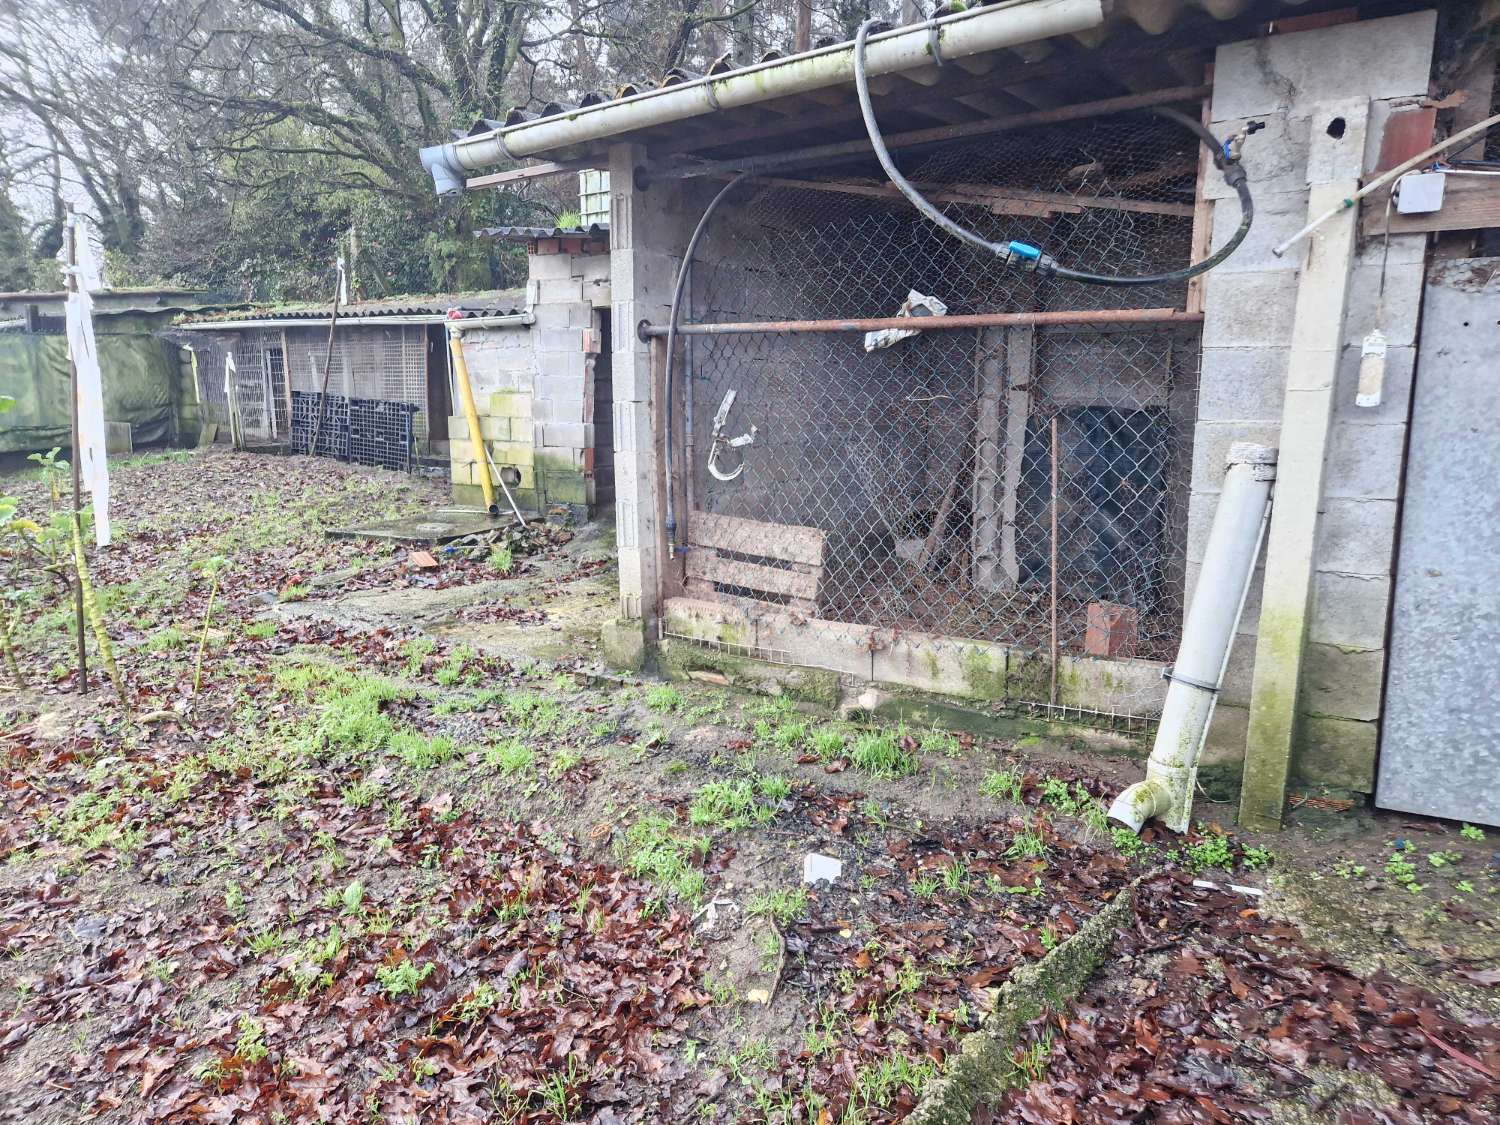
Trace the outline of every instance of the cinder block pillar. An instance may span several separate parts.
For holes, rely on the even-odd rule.
[[[671,295],[684,238],[680,186],[660,183],[641,191],[635,184],[635,169],[645,161],[642,146],[621,144],[610,149],[613,427],[614,437],[621,619],[639,621],[652,635],[660,611],[659,592],[665,557],[663,490],[659,428],[659,376],[652,346],[638,337],[637,326],[643,320],[664,324],[669,317]]]
[[[1359,211],[1351,207],[1330,220],[1290,253],[1302,255],[1280,424],[1278,476],[1267,543],[1264,583],[1257,634],[1239,822],[1255,830],[1280,828],[1296,730],[1296,721],[1311,612],[1317,529],[1322,498]],[[1322,103],[1312,112],[1308,167],[1308,219],[1319,216],[1358,190],[1363,164],[1369,102],[1358,100]]]

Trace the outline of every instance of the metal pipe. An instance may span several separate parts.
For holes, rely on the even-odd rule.
[[[887,148],[898,149],[945,143],[964,138],[1158,107],[1181,102],[1200,102],[1212,92],[1211,86],[1175,87],[971,122],[909,131],[882,138]],[[874,151],[870,138],[864,137],[849,141],[832,143],[763,156],[732,157],[716,161],[693,164],[648,165],[643,171],[645,181],[723,175],[739,171],[757,175],[803,164],[822,164],[845,158],[864,157]]]
[[[1274,449],[1249,443],[1236,443],[1229,451],[1227,468],[1175,664],[1166,674],[1170,682],[1144,780],[1127,787],[1112,804],[1108,816],[1137,833],[1148,819],[1159,816],[1171,830],[1182,832],[1189,827],[1198,760],[1223,679],[1260,550],[1269,511],[1276,456]]]
[[[839,320],[799,320],[728,322],[676,325],[675,336],[835,332],[863,333],[891,329],[922,331],[935,330],[956,330],[1011,326],[1094,326],[1130,324],[1169,326],[1201,323],[1203,313],[1158,308],[1140,309],[1053,311],[951,315],[936,317],[894,317]],[[669,335],[669,326],[643,322],[637,330],[643,339]]]
[[[1059,471],[1058,437],[1059,431],[1057,414],[1053,413],[1050,423],[1050,639],[1051,676],[1049,703],[1055,707],[1058,700],[1058,669],[1059,647],[1058,612],[1058,493]]]
[[[576,109],[420,150],[421,163],[432,174],[438,195],[458,194],[464,187],[464,171],[604,140],[621,134],[846,83],[853,78],[853,45],[845,42],[788,58],[760,63],[717,77],[711,76],[580,109]],[[1106,17],[1104,0],[1009,0],[871,36],[866,64],[871,75],[895,73],[1053,37],[1085,32],[1102,26]]]
[[[455,317],[448,322],[448,332],[451,357],[470,439],[482,456],[476,463],[479,467],[479,479],[486,511],[493,516],[498,514],[483,435],[461,341],[461,332],[465,322]]]

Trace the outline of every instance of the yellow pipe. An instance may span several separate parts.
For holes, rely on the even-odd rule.
[[[461,342],[461,325],[455,320],[449,320],[448,327],[450,350],[459,391],[471,441],[478,452],[477,469],[486,509],[492,515],[498,514],[480,423]]]

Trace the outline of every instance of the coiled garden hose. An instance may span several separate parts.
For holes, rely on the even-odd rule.
[[[865,20],[856,35],[853,59],[855,81],[860,107],[868,137],[887,177],[923,216],[949,234],[995,256],[1008,265],[1086,284],[1114,286],[1147,286],[1184,280],[1213,269],[1234,252],[1247,236],[1253,219],[1253,204],[1245,171],[1232,147],[1219,141],[1199,120],[1173,109],[1162,107],[1148,111],[1189,128],[1208,147],[1226,182],[1235,190],[1241,209],[1241,221],[1234,235],[1218,251],[1198,263],[1176,270],[1150,275],[1106,275],[1064,267],[1039,248],[1017,240],[993,242],[954,221],[925,198],[897,169],[877,124],[870,95],[865,62],[866,41],[875,20]]]

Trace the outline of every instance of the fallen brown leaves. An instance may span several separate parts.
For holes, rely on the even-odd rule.
[[[1143,886],[1133,927],[1119,934],[1107,966],[1064,1017],[1049,1014],[1032,1027],[1032,1041],[1045,1050],[1046,1076],[1024,1086],[977,1122],[1094,1123],[1146,1120],[1165,1122],[1242,1122],[1270,1120],[1269,1100],[1293,1099],[1349,1124],[1437,1121],[1491,1122],[1500,1111],[1500,1027],[1486,1020],[1456,1019],[1431,995],[1381,974],[1365,979],[1303,945],[1294,929],[1263,918],[1236,894],[1193,887],[1186,876],[1171,874]],[[1362,1074],[1387,1085],[1395,1101],[1383,1105],[1356,1084]]]

